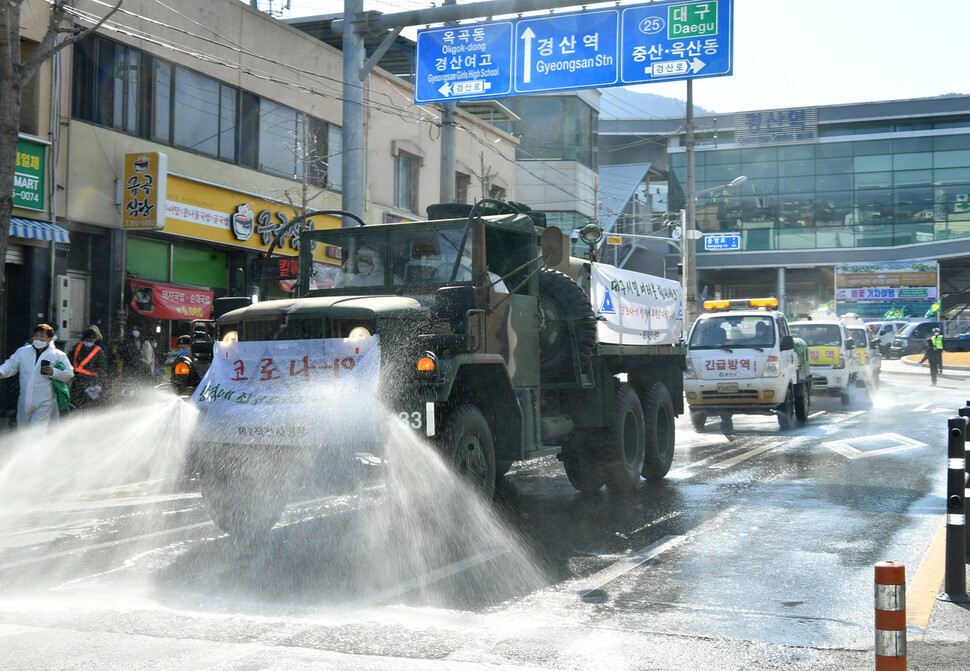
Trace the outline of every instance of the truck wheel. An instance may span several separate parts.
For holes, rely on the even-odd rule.
[[[496,463],[493,438],[489,425],[480,411],[472,405],[462,405],[446,417],[438,438],[438,445],[456,472],[487,500],[491,500],[494,494],[496,475]]]
[[[694,429],[699,432],[703,431],[706,423],[707,415],[705,412],[697,411],[690,411],[690,420]]]
[[[233,537],[245,541],[252,541],[267,533],[279,519],[285,506],[285,499],[265,483],[260,483],[248,478],[235,478],[231,484],[223,478],[206,473],[201,479],[201,491],[205,507],[216,526]]]
[[[591,436],[582,430],[574,430],[563,444],[563,449],[560,457],[570,484],[578,491],[585,493],[597,493],[605,483],[604,469],[599,456],[590,443]]]
[[[643,410],[640,401],[632,387],[622,382],[617,389],[614,402],[614,416],[606,450],[607,457],[604,464],[604,474],[607,487],[612,491],[629,491],[637,486],[644,466],[646,438]]]
[[[784,402],[777,407],[778,420],[781,430],[787,430],[791,428],[795,420],[795,403],[794,394],[790,385],[787,390]]]
[[[803,425],[807,423],[810,410],[810,394],[803,384],[801,388],[801,394],[796,395],[794,413],[798,423]]]
[[[848,406],[851,402],[851,398],[850,391],[851,384],[845,387],[839,394],[840,400],[842,406]]]
[[[596,321],[589,298],[581,287],[569,276],[549,268],[544,268],[538,272],[539,299],[542,316],[539,335],[540,371],[544,379],[568,380],[573,369],[573,351],[570,335],[570,322],[573,323],[578,354],[585,357],[592,352],[596,342]]]
[[[654,382],[647,393],[643,410],[645,429],[645,453],[643,467],[641,473],[646,478],[661,479],[668,473],[674,457],[675,435],[674,414],[672,401],[669,392],[661,382]]]

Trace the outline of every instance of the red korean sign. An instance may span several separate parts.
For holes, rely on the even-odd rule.
[[[192,289],[161,284],[131,280],[132,299],[130,305],[140,314],[159,319],[189,320],[210,318],[214,292],[200,289]]]

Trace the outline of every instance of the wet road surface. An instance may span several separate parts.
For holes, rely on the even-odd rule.
[[[507,477],[512,486],[490,511],[467,510],[447,499],[415,516],[385,515],[392,495],[376,481],[361,490],[292,504],[264,544],[240,546],[209,523],[199,494],[170,476],[106,486],[8,506],[0,546],[0,669],[432,668],[805,669],[872,668],[872,564],[890,558],[917,570],[940,523],[945,491],[946,421],[967,398],[960,386],[918,387],[908,378],[886,375],[871,407],[860,399],[843,408],[837,399],[815,398],[809,424],[783,434],[772,417],[737,416],[726,433],[714,419],[698,434],[685,417],[679,418],[675,464],[665,481],[645,482],[629,496],[576,494],[554,457],[518,464]],[[437,531],[475,528],[446,540]]]

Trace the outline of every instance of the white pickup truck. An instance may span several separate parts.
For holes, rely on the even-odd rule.
[[[777,309],[777,299],[771,298],[705,301],[704,308],[710,312],[700,316],[692,326],[689,338],[684,388],[694,428],[702,431],[709,415],[720,415],[723,429],[730,429],[732,414],[775,414],[783,431],[796,423],[806,423],[810,405],[810,384],[807,347],[801,339],[792,338],[785,315]]]

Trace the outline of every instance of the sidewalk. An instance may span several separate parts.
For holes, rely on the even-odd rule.
[[[881,366],[881,374],[901,374],[916,377],[922,377],[928,386],[930,383],[930,376],[928,364],[922,364],[904,359],[889,359],[883,358]],[[944,365],[942,374],[939,378],[939,382],[944,383],[958,381],[970,383],[970,372],[970,367],[960,366]],[[963,399],[959,405],[962,406],[967,399]],[[970,384],[968,384],[968,390],[970,390]]]
[[[970,669],[970,602],[960,603],[936,598],[943,588],[945,557],[945,524],[941,523],[939,531],[920,567],[907,567],[908,590],[907,607],[910,618],[907,639],[909,671]],[[882,359],[882,375],[906,375],[906,381],[916,388],[931,385],[928,365],[902,359]],[[953,414],[970,399],[970,367],[944,365],[943,374],[938,377],[938,387],[965,390],[966,396],[954,397]],[[918,608],[929,612],[928,622],[925,613],[919,615]],[[914,626],[914,618],[923,620]]]

